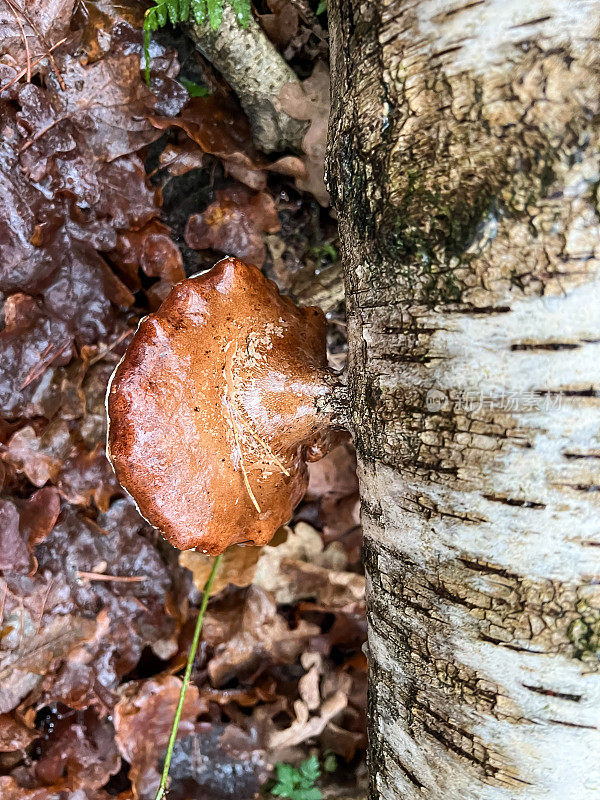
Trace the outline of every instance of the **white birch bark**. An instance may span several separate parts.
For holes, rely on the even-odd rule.
[[[373,798],[455,800],[590,800],[600,797],[600,218],[597,207],[600,178],[600,4],[591,1],[443,0],[333,0],[330,10],[333,72],[330,183],[340,216],[349,315],[350,389],[360,466],[369,604],[371,794]]]

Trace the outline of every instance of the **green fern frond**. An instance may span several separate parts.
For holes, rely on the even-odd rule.
[[[166,0],[162,0],[162,1],[156,8],[156,15],[158,27],[163,27],[167,24],[168,16],[168,10]]]
[[[206,4],[206,0],[194,0],[192,7],[193,12],[195,21],[198,25],[202,25],[205,23],[208,13]]]
[[[276,783],[271,789],[271,794],[278,797],[289,798],[289,800],[322,800],[322,793],[315,783],[320,779],[321,771],[318,759],[313,755],[301,764],[298,770],[289,764],[281,762],[275,764],[277,779]]]
[[[251,3],[247,0],[229,0],[234,11],[238,23],[242,28],[246,28],[249,23],[251,14]]]
[[[179,12],[180,12],[178,0],[166,0],[165,4],[167,8],[169,20],[173,26],[177,25],[180,20]]]
[[[143,32],[143,48],[145,64],[145,79],[148,86],[150,85],[150,47],[151,33],[165,26],[168,20],[173,25],[188,21],[191,13],[198,25],[203,25],[208,20],[211,28],[216,31],[222,23],[224,0],[154,0],[155,5],[146,11],[144,19]],[[251,0],[228,0],[235,13],[236,19],[240,27],[244,28],[249,24],[251,13]]]
[[[222,20],[223,12],[223,0],[208,0],[208,6],[209,22],[211,27],[214,31],[218,30]]]
[[[191,0],[179,0],[179,4],[180,8],[179,13],[179,22],[188,22],[191,6]]]

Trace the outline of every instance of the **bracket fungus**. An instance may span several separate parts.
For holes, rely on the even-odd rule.
[[[215,556],[231,544],[265,544],[289,517],[307,487],[307,462],[322,457],[336,439],[340,425],[329,399],[343,389],[327,366],[325,340],[326,324],[323,312],[315,307],[299,308],[255,267],[227,257],[208,271],[177,284],[156,312],[144,318],[108,386],[107,403],[109,422],[107,453],[120,482],[135,500],[142,515],[179,549],[195,548]]]

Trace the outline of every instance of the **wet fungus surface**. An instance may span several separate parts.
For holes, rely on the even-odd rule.
[[[142,515],[179,549],[196,548],[215,555],[234,543],[265,544],[291,515],[307,486],[306,461],[323,457],[335,437],[330,416],[317,410],[317,402],[328,393],[332,378],[327,366],[325,339],[326,326],[324,313],[315,307],[298,308],[254,267],[227,257],[207,272],[177,284],[157,311],[143,319],[109,386],[107,401],[109,424],[107,452],[120,482],[135,500]]]

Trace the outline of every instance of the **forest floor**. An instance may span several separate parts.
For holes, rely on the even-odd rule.
[[[328,99],[326,14],[311,0],[271,0],[255,3],[256,19],[305,84],[303,113],[317,146],[308,153],[265,155],[258,151],[235,95],[182,32],[168,27],[153,37],[150,89],[141,70],[143,5],[135,0],[0,0],[0,328],[0,799],[5,800],[95,800],[154,798],[208,565],[200,553],[175,551],[142,519],[117,482],[105,457],[105,395],[107,382],[142,316],[157,308],[176,281],[209,267],[226,253],[257,265],[300,303],[321,305],[329,318],[329,361],[338,369],[345,360],[343,282],[337,257],[336,224],[327,207],[322,179],[322,157]],[[364,783],[366,683],[364,583],[354,453],[349,441],[310,467],[310,486],[292,521],[265,547],[228,550],[210,601],[171,768],[170,799],[248,800],[273,788],[274,764],[296,765],[316,755],[323,775],[315,783],[326,797],[360,797]]]

